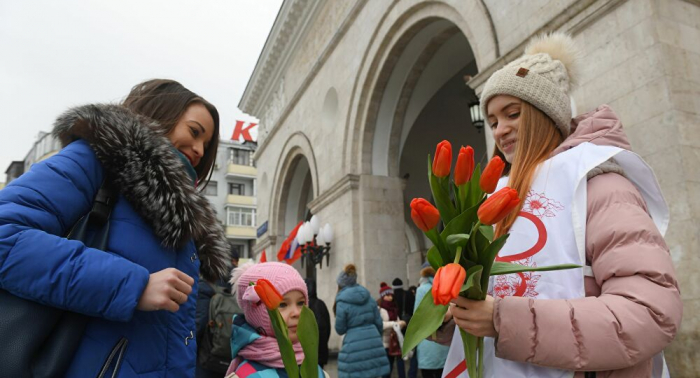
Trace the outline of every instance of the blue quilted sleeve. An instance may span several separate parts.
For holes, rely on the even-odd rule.
[[[93,151],[85,141],[78,141],[71,144],[52,157],[34,165],[30,170],[0,191],[0,287],[15,295],[55,307],[117,321],[128,321],[132,317],[139,299],[149,279],[149,274],[146,269],[117,255],[87,247],[80,241],[67,240],[63,237],[80,217],[90,210],[94,197],[102,182],[103,176],[102,169]]]
[[[335,326],[336,332],[340,335],[344,335],[347,331],[347,325],[348,327],[347,320],[348,315],[347,313],[349,310],[347,305],[343,302],[337,302],[336,307],[336,319]]]

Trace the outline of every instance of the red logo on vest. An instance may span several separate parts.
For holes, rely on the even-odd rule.
[[[252,142],[256,141],[251,137],[250,131],[253,127],[257,126],[257,123],[251,123],[246,127],[244,127],[245,121],[236,121],[235,127],[232,135],[231,140],[239,141],[241,136],[243,137],[244,141],[248,141]]]

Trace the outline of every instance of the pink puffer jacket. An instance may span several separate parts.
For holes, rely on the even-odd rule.
[[[672,341],[681,322],[682,306],[678,285],[668,247],[648,214],[644,200],[633,184],[621,175],[614,173],[604,173],[589,179],[588,186],[586,245],[587,264],[591,265],[595,278],[585,278],[586,297],[572,300],[537,300],[519,297],[506,297],[495,301],[494,322],[499,335],[496,346],[496,355],[501,358],[563,369],[580,371],[574,377],[584,377],[584,371],[597,371],[597,378],[650,377],[652,368],[651,358]],[[603,105],[594,111],[572,120],[573,133],[552,155],[586,142],[631,149],[618,118],[609,107]],[[561,313],[568,313],[569,317],[561,317]]]

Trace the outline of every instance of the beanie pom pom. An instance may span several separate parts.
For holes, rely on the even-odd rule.
[[[237,284],[241,276],[251,267],[256,264],[252,262],[247,262],[237,267],[232,271],[230,281],[229,281],[232,286],[232,293],[235,299],[237,296]]]
[[[580,56],[580,52],[576,46],[576,44],[571,36],[562,32],[554,32],[547,34],[543,34],[533,38],[528,44],[525,50],[525,55],[532,55],[542,53],[549,55],[554,60],[560,61],[566,69],[569,77],[569,80],[572,85],[576,83],[577,73],[576,61],[578,61]]]
[[[351,276],[356,275],[356,268],[354,264],[347,264],[344,269],[344,271],[347,275]]]

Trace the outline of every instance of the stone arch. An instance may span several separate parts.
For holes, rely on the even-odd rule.
[[[488,12],[480,2],[463,2],[453,6],[444,2],[421,3],[416,1],[394,3],[386,12],[374,33],[372,40],[365,53],[359,74],[354,87],[350,107],[353,111],[348,114],[344,160],[344,170],[359,174],[372,174],[372,146],[375,142],[375,134],[380,101],[399,55],[416,35],[433,23],[442,21],[451,26],[452,30],[442,30],[435,35],[437,45],[432,45],[433,49],[455,32],[461,33],[469,43],[477,68],[495,59],[497,52],[496,39],[490,24]],[[396,174],[395,166],[386,172],[386,175]],[[410,93],[410,86],[403,89],[405,93]]]
[[[288,138],[279,156],[274,178],[270,201],[269,214],[270,230],[271,236],[286,236],[293,226],[288,220],[288,211],[303,212],[302,208],[309,200],[319,195],[317,162],[309,139],[303,132],[296,132]]]

